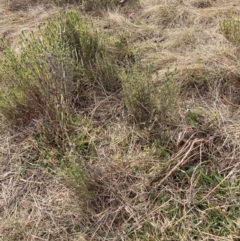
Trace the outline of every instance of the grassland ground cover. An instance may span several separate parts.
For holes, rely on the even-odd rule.
[[[240,241],[240,25],[240,3],[236,0],[151,0],[63,1],[0,0],[0,205],[0,241],[69,240],[73,241],[106,240],[187,241],[191,240],[222,241]]]

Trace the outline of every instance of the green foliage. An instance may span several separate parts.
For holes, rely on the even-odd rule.
[[[159,79],[157,75],[158,80],[155,85],[154,87],[156,90],[156,94],[155,99],[157,107],[159,117],[161,121],[166,121],[171,120],[176,112],[176,108],[179,95],[179,87],[175,79],[176,71],[177,70],[171,71],[168,69],[163,78]]]
[[[178,88],[175,82],[174,78],[174,74],[168,71],[162,79],[157,76],[155,77],[151,75],[151,71],[148,69],[143,70],[138,66],[131,69],[123,78],[123,91],[124,101],[127,108],[129,112],[131,119],[137,123],[146,124],[156,120],[162,122],[167,122],[171,117],[173,110],[176,105],[178,93]]]
[[[70,185],[74,188],[79,198],[81,198],[87,202],[90,197],[90,193],[89,190],[90,186],[89,177],[85,167],[86,160],[75,154],[72,146],[65,154],[62,158],[61,175],[64,180]]]
[[[69,11],[64,16],[60,16],[52,22],[48,21],[45,27],[39,30],[40,37],[32,34],[27,38],[23,33],[20,54],[17,53],[2,41],[0,46],[3,50],[2,63],[0,67],[0,78],[4,85],[1,95],[0,109],[4,116],[15,125],[24,125],[29,123],[32,119],[36,119],[43,116],[49,120],[57,120],[64,115],[71,113],[74,109],[74,101],[84,94],[89,87],[98,85],[109,91],[119,89],[121,86],[117,71],[119,67],[119,62],[116,57],[116,53],[112,54],[106,48],[107,38],[96,31],[93,27],[86,24],[76,11]]]
[[[201,114],[194,110],[189,110],[186,115],[186,120],[187,124],[197,127],[201,126],[204,123],[201,123]]]
[[[232,13],[232,16],[230,18],[226,19],[220,21],[220,29],[221,31],[227,39],[235,44],[240,44],[240,20],[235,18]]]
[[[123,98],[131,119],[135,122],[145,124],[151,120],[154,114],[155,109],[154,108],[153,95],[154,93],[152,88],[153,86],[151,78],[149,72],[141,73],[137,67],[132,70],[126,71],[123,74]]]
[[[36,152],[40,160],[39,164],[54,169],[60,167],[67,179],[78,192],[87,192],[87,173],[84,164],[90,154],[88,135],[84,134],[89,128],[91,121],[79,114],[82,109],[80,100],[87,101],[88,91],[94,89],[98,91],[102,90],[106,93],[113,92],[120,89],[122,84],[119,73],[131,54],[127,42],[122,39],[110,41],[108,37],[96,31],[94,26],[87,24],[80,16],[78,12],[71,10],[46,23],[36,34],[32,33],[28,36],[22,33],[19,51],[15,50],[2,40],[0,41],[1,56],[2,60],[0,64],[0,113],[11,126],[15,128],[34,127],[34,139],[36,143]]]
[[[63,180],[65,182],[73,187],[79,198],[85,198],[90,195],[89,188],[89,174],[86,168],[86,164],[89,159],[89,156],[94,155],[94,152],[89,139],[88,132],[91,131],[91,122],[80,117],[73,117],[73,116],[58,122],[54,121],[48,122],[39,119],[35,126],[34,140],[36,144],[36,151],[38,154],[37,164],[54,173],[57,173]]]
[[[72,74],[74,70],[74,64],[70,57],[69,52],[67,51],[57,49],[58,45],[53,51],[48,45],[44,50],[42,43],[37,41],[34,36],[32,36],[33,40],[32,42],[25,40],[26,47],[20,56],[8,47],[5,45],[4,59],[4,63],[1,69],[1,78],[5,86],[4,91],[1,95],[1,101],[0,105],[1,111],[8,120],[12,121],[14,125],[25,125],[29,123],[34,119],[37,119],[42,116],[48,120],[58,120],[64,114],[69,113],[71,98],[69,86],[72,81]]]

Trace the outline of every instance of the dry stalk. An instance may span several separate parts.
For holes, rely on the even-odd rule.
[[[158,184],[158,186],[161,186],[173,173],[175,171],[181,166],[185,164],[194,157],[199,155],[199,153],[193,153],[195,150],[200,149],[201,151],[201,146],[204,145],[209,142],[207,140],[203,138],[199,138],[195,139],[194,136],[200,133],[202,134],[202,132],[196,132],[191,135],[191,136],[185,143],[183,147],[179,150],[175,156],[168,161],[168,166],[172,163],[176,163],[176,160],[179,160],[179,158],[181,158],[180,161],[177,161],[177,163],[171,170],[164,174],[164,170],[161,170],[161,173],[157,175],[153,179],[150,184],[151,185],[155,182],[159,181],[160,178],[161,180]],[[201,157],[201,152],[200,155]]]

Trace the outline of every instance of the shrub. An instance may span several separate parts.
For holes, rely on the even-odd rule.
[[[140,66],[134,68],[124,75],[123,80],[123,94],[124,102],[132,120],[137,123],[148,124],[153,121],[159,121],[163,123],[167,123],[172,116],[175,105],[176,106],[178,95],[178,87],[175,82],[174,73],[168,71],[162,79],[158,76],[154,77],[148,69],[142,70]]]
[[[105,38],[98,33],[83,20],[76,11],[70,11],[61,16],[58,16],[55,20],[47,22],[44,28],[40,28],[37,34],[32,33],[28,36],[21,34],[21,43],[19,53],[9,46],[2,40],[0,44],[2,62],[0,64],[0,113],[13,128],[21,128],[30,127],[32,136],[34,140],[33,151],[34,149],[34,159],[37,159],[39,165],[43,165],[55,170],[59,169],[65,179],[80,192],[84,195],[87,191],[88,186],[87,182],[88,174],[85,167],[85,163],[88,156],[94,153],[90,148],[90,143],[88,133],[90,127],[91,121],[82,115],[79,108],[75,103],[77,99],[85,95],[89,88],[99,85],[103,76],[104,81],[112,81],[111,73],[107,72],[110,68],[116,75],[114,57],[109,55],[106,50],[105,43]],[[108,80],[105,76],[109,76]]]
[[[33,33],[28,38],[22,33],[20,54],[19,54],[2,41],[0,46],[3,50],[2,56],[3,60],[0,69],[0,78],[3,83],[3,88],[0,95],[1,99],[0,106],[1,113],[11,122],[15,125],[25,125],[40,117],[50,120],[58,120],[60,117],[68,115],[76,111],[74,101],[81,99],[90,86],[101,86],[109,91],[118,89],[122,86],[118,74],[119,62],[116,57],[116,53],[113,54],[107,51],[106,44],[107,38],[94,30],[93,26],[89,27],[76,11],[68,11],[64,17],[60,16],[52,22],[48,21],[45,27],[39,30],[40,37],[36,37]]]
[[[236,44],[240,44],[240,20],[234,18],[233,13],[232,16],[230,18],[226,19],[220,21],[220,30],[228,40]]]
[[[124,102],[129,114],[130,120],[137,123],[145,124],[151,120],[154,113],[154,109],[153,96],[154,95],[152,87],[152,81],[149,72],[141,73],[137,67],[132,70],[126,71],[123,72],[122,80],[123,78],[123,98]]]
[[[21,37],[20,51],[16,51],[1,40],[0,45],[1,52],[0,75],[0,113],[12,128],[19,128],[32,127],[34,143],[37,143],[35,151],[38,155],[40,164],[55,169],[59,167],[65,179],[79,192],[86,193],[88,172],[86,170],[84,162],[88,159],[86,157],[95,153],[90,147],[88,133],[91,120],[81,114],[83,106],[79,102],[88,100],[88,90],[98,92],[103,90],[105,94],[120,89],[122,84],[119,74],[130,52],[127,44],[120,39],[111,41],[105,36],[97,32],[93,26],[89,26],[79,15],[76,11],[70,11],[52,21],[48,21],[44,27],[39,29],[38,33],[27,36],[23,33]]]
[[[33,119],[37,119],[40,117],[44,117],[49,120],[56,120],[61,113],[68,113],[70,110],[70,99],[71,97],[69,87],[72,81],[74,69],[74,63],[71,59],[69,51],[64,51],[64,48],[60,50],[57,46],[53,49],[43,46],[41,42],[36,40],[34,36],[32,36],[32,42],[25,39],[25,49],[23,49],[21,55],[19,55],[6,45],[4,47],[4,62],[1,71],[1,78],[4,84],[4,90],[1,94],[1,100],[0,107],[3,114],[13,125],[20,126],[29,124]]]
[[[176,68],[175,70],[170,70],[168,69],[164,74],[164,76],[157,76],[157,81],[156,81],[154,86],[155,92],[155,100],[159,117],[162,122],[167,122],[171,120],[171,121],[175,119],[177,113],[176,109],[179,96],[179,86],[175,78],[177,72]]]

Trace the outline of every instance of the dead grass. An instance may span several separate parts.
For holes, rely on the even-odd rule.
[[[15,12],[16,11],[26,11],[27,9],[35,7],[36,5],[49,3],[49,1],[48,0],[42,1],[26,0],[22,0],[18,1],[16,0],[12,0],[10,1],[6,1],[7,3],[8,10],[11,11]]]
[[[240,98],[239,46],[229,40],[220,29],[220,21],[227,18],[233,7],[236,13],[240,13],[240,1],[211,0],[161,1],[151,0],[143,1],[130,7],[130,0],[123,5],[97,14],[87,15],[98,29],[103,30],[113,38],[120,35],[128,39],[140,65],[149,69],[153,76],[156,93],[152,98],[159,106],[164,100],[159,87],[167,70],[174,71],[174,82],[180,89],[176,96],[177,102],[172,111],[172,118],[166,118],[166,122],[159,120],[154,111],[147,126],[145,122],[140,125],[129,121],[129,113],[126,108],[121,92],[112,93],[91,89],[88,94],[90,102],[83,108],[84,115],[91,121],[92,129],[86,132],[94,151],[87,156],[88,161],[86,166],[89,176],[89,194],[84,201],[78,187],[68,182],[60,169],[52,169],[58,159],[58,152],[54,153],[53,149],[40,156],[32,130],[26,130],[16,133],[10,130],[2,119],[0,131],[0,181],[1,185],[0,204],[0,239],[5,240],[147,240],[194,240],[235,241],[240,239],[239,187],[240,181],[239,169],[240,147],[240,114],[239,110]],[[57,8],[47,10],[34,2],[34,6],[28,1],[23,1],[21,7],[28,8],[27,12],[13,12],[19,3],[11,2],[13,9],[5,9],[6,3],[0,0],[0,13],[1,35],[17,48],[17,42],[15,38],[21,30],[31,30],[57,11]],[[72,148],[63,158],[82,159],[76,155]]]
[[[177,10],[175,6],[174,5],[172,6],[168,4],[164,4],[166,5],[160,5],[152,6],[146,9],[144,9],[142,17],[146,19],[151,24],[155,24],[165,28],[170,26],[170,27],[174,25],[174,21],[177,13]]]
[[[215,1],[209,0],[202,0],[198,1],[194,1],[190,2],[190,5],[197,8],[202,8],[200,9],[204,8],[207,8],[212,7]]]
[[[1,229],[0,239],[7,240],[65,240],[69,239],[74,240],[85,240],[82,228],[81,223],[84,218],[83,213],[80,209],[80,201],[69,186],[62,184],[61,180],[54,177],[53,173],[44,168],[44,159],[39,165],[38,160],[38,153],[35,149],[36,143],[30,132],[18,134],[9,133],[1,124],[1,154],[0,158],[1,162],[1,187],[0,208],[1,218],[0,231]]]
[[[44,7],[46,6],[37,4],[31,7],[17,11],[11,11],[8,7],[7,2],[8,1],[4,0],[2,2],[1,9],[2,13],[0,17],[0,22],[2,27],[0,30],[0,37],[5,39],[6,41],[17,49],[18,47],[19,36],[22,31],[26,31],[24,32],[29,33],[32,31],[36,31],[38,25],[42,25],[47,18],[54,16],[57,12],[57,8],[46,8]]]
[[[2,183],[2,193],[4,197],[4,201],[0,202],[3,210],[1,214],[2,219],[0,228],[1,230],[1,237],[5,240],[38,240],[36,239],[49,240],[53,239],[58,240],[68,239],[75,240],[84,240],[84,235],[81,230],[81,224],[83,217],[83,213],[79,208],[79,203],[74,194],[69,188],[61,184],[39,169],[29,169],[25,171],[23,166],[23,170],[10,170],[14,173],[5,176],[5,180]],[[15,178],[12,177],[15,173]]]

